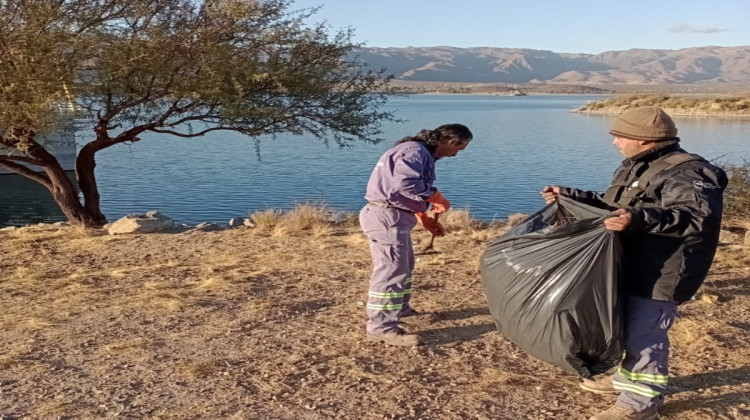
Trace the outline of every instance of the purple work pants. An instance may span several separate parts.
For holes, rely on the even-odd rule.
[[[394,208],[368,204],[360,212],[360,224],[364,233],[368,239],[373,265],[373,269],[369,284],[366,328],[368,333],[384,333],[396,330],[398,326],[399,314],[408,309],[411,295],[412,272],[414,267],[414,256],[410,234],[416,223],[416,218],[412,213]]]
[[[613,382],[614,388],[621,392],[616,404],[640,411],[663,404],[663,397],[668,381],[668,363],[670,344],[668,333],[675,319],[677,302],[655,300],[629,295],[625,295],[625,357],[615,373]]]

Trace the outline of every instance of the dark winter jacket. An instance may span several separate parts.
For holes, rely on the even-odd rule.
[[[717,248],[723,207],[723,192],[728,182],[725,172],[696,155],[692,155],[694,159],[664,170],[653,176],[642,194],[626,207],[631,211],[633,218],[629,226],[622,234],[624,253],[624,288],[626,293],[658,300],[671,300],[681,303],[691,298],[705,279]],[[614,174],[612,185],[632,185],[651,165],[672,155],[686,153],[675,141],[624,160]],[[617,207],[603,201],[604,197],[596,193],[561,187],[560,194],[603,208],[613,208]]]

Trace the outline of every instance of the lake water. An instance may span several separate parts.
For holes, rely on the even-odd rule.
[[[399,138],[446,123],[464,123],[474,132],[474,142],[456,157],[437,162],[437,185],[456,208],[467,208],[475,219],[488,221],[507,218],[512,213],[531,213],[544,205],[538,192],[547,183],[603,191],[622,158],[607,133],[612,117],[577,114],[569,111],[602,96],[538,96],[516,97],[468,95],[416,95],[391,100],[388,105],[404,123],[386,124],[382,137],[388,140],[375,145],[360,142],[344,149],[304,136],[281,136],[276,139],[264,138],[260,141],[261,161],[257,157],[253,140],[230,133],[212,133],[200,139],[185,139],[156,135],[144,136],[143,141],[130,145],[119,145],[99,153],[97,170],[104,214],[113,221],[129,213],[141,213],[156,209],[179,222],[193,224],[208,221],[223,224],[233,217],[244,217],[255,211],[271,208],[287,209],[304,202],[324,202],[334,209],[355,212],[364,204],[363,194],[370,172],[380,155]],[[681,118],[676,119],[683,148],[712,160],[740,163],[750,159],[750,119]],[[14,175],[0,175],[0,225],[16,225],[64,219],[43,187]],[[91,133],[78,133],[79,142],[89,141]]]

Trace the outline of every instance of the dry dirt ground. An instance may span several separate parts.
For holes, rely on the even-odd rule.
[[[579,391],[575,377],[525,354],[497,332],[487,308],[477,267],[482,250],[503,228],[478,229],[455,227],[446,219],[450,234],[435,241],[436,253],[420,256],[416,266],[414,307],[438,314],[438,322],[415,329],[426,343],[416,348],[393,347],[364,341],[364,311],[371,260],[365,239],[353,223],[307,232],[252,228],[200,233],[121,235],[91,234],[73,228],[39,225],[0,233],[0,419],[513,419],[583,419],[613,404],[614,398]],[[750,419],[750,251],[740,245],[722,245],[703,295],[682,307],[671,336],[673,345],[671,392],[660,416],[664,419]],[[418,230],[413,233],[417,249],[429,239],[426,232]]]

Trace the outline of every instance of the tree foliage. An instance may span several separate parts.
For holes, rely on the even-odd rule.
[[[345,145],[355,140],[375,141],[382,121],[391,120],[392,114],[380,110],[390,92],[390,78],[381,71],[370,70],[349,54],[360,45],[351,42],[351,28],[332,33],[326,24],[306,24],[316,9],[294,10],[290,0],[0,0],[0,147],[0,165],[45,184],[71,222],[94,226],[103,224],[95,175],[96,153],[117,144],[136,141],[145,133],[164,133],[182,137],[194,137],[218,130],[229,130],[252,137],[281,133],[308,134]],[[71,183],[47,149],[43,135],[56,131],[73,108],[77,118],[85,117],[94,139],[81,146],[76,162],[76,186]],[[31,170],[25,164],[36,164],[42,171]],[[82,202],[78,199],[76,187],[82,192]]]

